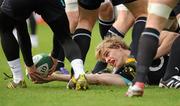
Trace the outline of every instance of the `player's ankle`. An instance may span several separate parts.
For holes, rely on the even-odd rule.
[[[135,82],[135,84],[133,85],[135,85],[143,89],[144,89],[145,84],[142,82]]]

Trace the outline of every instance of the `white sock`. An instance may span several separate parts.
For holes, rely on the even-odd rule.
[[[19,83],[19,81],[23,80],[22,67],[21,69],[20,60],[19,58],[17,59],[12,61],[8,61],[8,63],[10,67],[11,71],[13,75],[13,80],[15,83]]]
[[[74,71],[74,77],[77,79],[78,78],[80,74],[85,74],[84,70],[83,61],[80,59],[73,59],[75,60],[71,61],[71,65]]]

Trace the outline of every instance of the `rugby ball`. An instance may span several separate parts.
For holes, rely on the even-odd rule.
[[[48,74],[50,69],[52,68],[53,62],[51,58],[48,54],[42,53],[40,54],[36,54],[38,55],[33,56],[33,60],[35,67],[36,67],[39,74],[44,77],[47,77]],[[26,69],[26,74],[29,79],[30,77],[28,74],[28,73]]]

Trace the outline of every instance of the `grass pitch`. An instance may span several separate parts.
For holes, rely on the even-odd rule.
[[[126,92],[128,87],[126,87],[95,85],[90,86],[90,89],[86,91],[82,91],[66,90],[66,82],[51,82],[51,83],[35,85],[25,77],[26,83],[27,81],[28,88],[24,89],[7,89],[6,86],[8,80],[4,80],[3,72],[11,73],[1,47],[0,48],[0,106],[180,106],[180,91],[175,89],[162,89],[155,86],[150,86],[145,89],[145,93],[143,97],[133,98],[129,98],[124,96],[125,92]],[[38,29],[39,47],[33,50],[33,54],[42,53],[49,53],[52,47],[52,34],[48,26],[44,25],[38,25]],[[96,62],[94,55],[94,51],[96,46],[100,41],[100,36],[98,30],[98,25],[96,25],[93,31],[91,42],[91,46],[89,51],[87,55],[85,66],[85,70],[91,71],[94,66]],[[130,43],[130,31],[126,38],[126,42]],[[67,69],[71,69],[69,63],[66,59],[65,63]],[[21,55],[21,62],[24,71],[24,66]]]

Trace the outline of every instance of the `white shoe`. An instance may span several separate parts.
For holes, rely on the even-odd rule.
[[[132,97],[139,97],[143,96],[144,91],[145,90],[140,87],[136,85],[132,85],[134,86],[130,85],[128,90],[125,95],[125,96]]]
[[[180,76],[174,75],[176,76],[173,76],[169,79],[167,81],[163,81],[162,78],[159,84],[159,87],[164,88],[171,88],[180,89]]]

